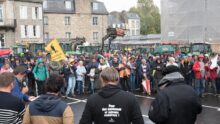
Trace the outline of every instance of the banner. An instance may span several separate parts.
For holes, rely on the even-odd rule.
[[[60,45],[59,46],[59,42],[55,39],[51,41],[45,48],[46,51],[50,52],[51,56],[51,61],[59,61],[65,58],[66,58],[66,57]]]
[[[211,58],[211,63],[212,63],[210,67],[210,69],[213,69],[219,66],[217,66],[218,57],[218,53],[212,60]]]

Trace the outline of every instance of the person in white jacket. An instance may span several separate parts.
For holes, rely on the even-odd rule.
[[[76,82],[77,80],[77,85],[78,93],[80,94],[84,92],[84,81],[85,83],[84,79],[86,72],[86,70],[84,66],[83,65],[83,61],[79,61],[79,64],[76,71],[77,77]]]

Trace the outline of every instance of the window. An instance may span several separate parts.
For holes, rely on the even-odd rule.
[[[44,25],[48,25],[48,16],[44,16],[44,21],[43,19]]]
[[[32,7],[32,19],[42,19],[42,7]]]
[[[49,40],[49,33],[47,32],[45,33],[44,34],[44,38],[45,40]]]
[[[71,9],[72,8],[71,1],[65,1],[65,5],[66,9]]]
[[[33,36],[36,37],[37,36],[36,27],[34,24],[33,29]]]
[[[4,48],[5,46],[5,39],[4,34],[0,34],[0,48]]]
[[[70,25],[70,18],[71,17],[67,16],[65,18],[65,25]]]
[[[21,38],[25,38],[28,37],[28,26],[26,25],[21,25]]]
[[[27,19],[27,6],[20,6],[20,19]]]
[[[98,25],[98,17],[93,17],[93,25]]]
[[[43,8],[47,8],[47,1],[43,1]]]
[[[98,10],[98,3],[95,3],[95,1],[92,5],[93,10]]]
[[[136,28],[139,28],[140,26],[140,21],[138,21],[140,20],[136,21]]]
[[[71,33],[70,32],[66,32],[66,38],[69,39],[71,38]]]
[[[0,22],[3,22],[3,9],[1,4],[0,7]]]
[[[135,21],[131,21],[131,27],[134,28],[135,28]]]
[[[98,40],[98,32],[93,32],[93,40]]]
[[[132,36],[136,35],[135,34],[135,30],[132,30]]]

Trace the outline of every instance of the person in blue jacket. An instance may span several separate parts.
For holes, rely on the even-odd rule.
[[[17,66],[14,70],[13,72],[15,76],[14,88],[12,90],[12,95],[17,97],[21,100],[25,102],[28,102],[33,100],[34,98],[33,96],[29,96],[26,94],[28,91],[28,87],[26,83],[25,81],[24,83],[24,77],[26,76],[27,70],[25,67],[21,66]]]

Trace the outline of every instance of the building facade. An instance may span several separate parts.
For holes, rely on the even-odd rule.
[[[36,44],[43,43],[43,18],[42,4],[42,0],[0,0],[0,39],[1,43],[0,48],[11,48],[16,45],[23,45],[27,46],[31,44]]]
[[[106,34],[107,24],[107,17],[108,13],[105,7],[104,3],[94,0],[44,0],[43,4],[44,18],[44,40],[45,42],[49,42],[50,40],[55,38],[59,40],[59,42],[64,43],[70,44],[73,40],[71,39],[78,37],[85,37],[87,43],[92,44],[101,43],[101,41],[102,37]]]
[[[135,36],[140,35],[140,17],[137,15],[139,14],[127,12],[123,11],[124,12],[111,12],[109,16],[108,17],[108,26],[114,28],[121,28],[125,29],[126,33],[125,32],[126,36]]]

